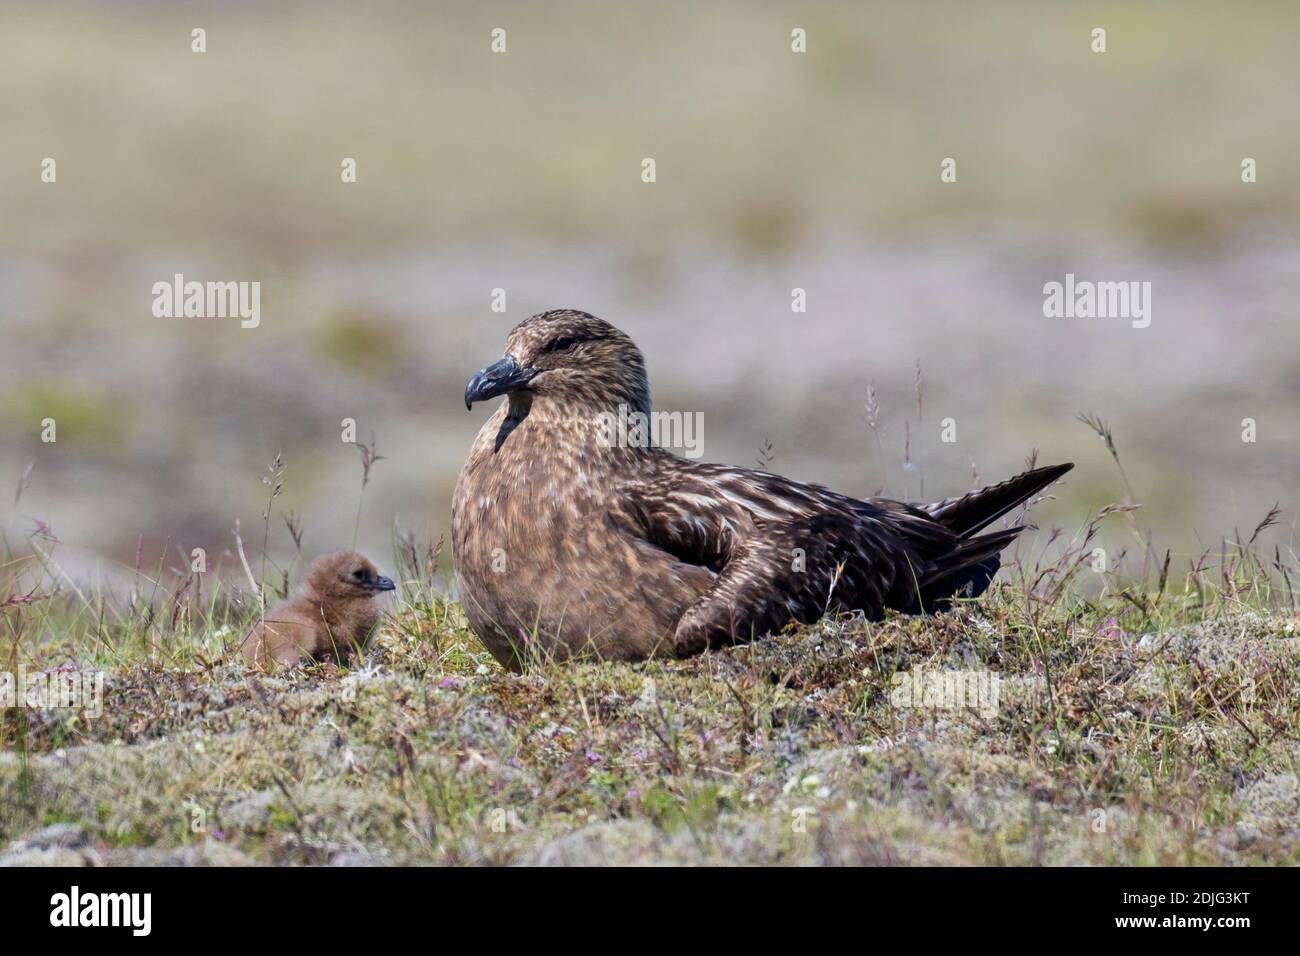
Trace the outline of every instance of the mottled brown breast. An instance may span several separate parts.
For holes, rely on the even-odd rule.
[[[670,650],[665,644],[684,610],[713,581],[711,571],[681,562],[626,531],[612,504],[620,499],[616,488],[627,472],[626,450],[600,448],[593,435],[594,423],[589,420],[542,421],[527,416],[497,444],[509,413],[505,404],[483,427],[459,478],[453,502],[452,550],[457,588],[472,629],[500,662],[514,668],[533,653],[563,659],[585,652],[605,659],[640,659]]]

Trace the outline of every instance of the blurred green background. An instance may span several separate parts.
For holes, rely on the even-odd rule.
[[[308,554],[350,543],[360,475],[359,455],[338,435],[345,416],[383,453],[367,487],[361,544],[386,563],[392,526],[435,535],[449,526],[450,488],[487,408],[465,412],[460,395],[468,375],[497,356],[511,324],[552,306],[588,309],[627,330],[646,352],[656,407],[703,413],[705,458],[752,465],[770,440],[772,469],[854,494],[939,497],[1009,474],[1031,453],[1080,465],[1037,519],[1075,529],[1088,511],[1124,495],[1101,441],[1073,417],[1088,410],[1109,421],[1154,543],[1186,559],[1240,526],[1247,534],[1277,499],[1285,510],[1274,536],[1285,552],[1295,541],[1294,489],[1300,476],[1300,234],[1298,5],[1294,3],[550,3],[8,3],[0,8],[0,478],[5,499],[31,461],[30,486],[8,516],[11,541],[47,521],[76,573],[173,549],[228,550],[236,518],[260,548],[265,466],[282,450],[286,485],[275,506],[272,551],[292,549],[277,512],[292,508],[304,516]],[[236,320],[153,318],[151,285],[180,271],[188,279],[262,282],[262,326],[244,331]],[[1042,286],[1065,277],[1153,283],[1153,322],[1044,319]],[[879,395],[882,459],[862,412],[870,382]],[[913,382],[918,358],[924,371],[924,414],[918,421]],[[58,443],[40,443],[42,418],[58,420]],[[939,182],[944,157],[958,160],[958,182]],[[957,443],[939,442],[940,420],[956,419]],[[342,158],[357,159],[358,182],[340,182]],[[1259,182],[1241,183],[1242,158],[1257,160]],[[40,182],[42,158],[57,160],[57,184]],[[903,470],[904,419],[918,470]],[[792,288],[807,290],[807,314],[791,313]],[[790,52],[793,28],[807,30],[808,53]],[[657,183],[640,181],[642,158],[657,160]],[[1089,50],[1096,26],[1107,29],[1108,53]],[[507,314],[491,312],[492,289],[507,290]],[[193,28],[206,29],[207,53],[190,52]],[[1257,419],[1258,442],[1240,441],[1245,417]],[[507,53],[490,52],[490,32],[505,29]]]

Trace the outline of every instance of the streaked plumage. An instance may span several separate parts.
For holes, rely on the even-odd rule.
[[[1072,468],[1069,464],[1039,469],[968,495],[921,507],[881,498],[860,500],[762,471],[694,462],[654,447],[609,447],[599,416],[626,407],[649,415],[650,399],[641,353],[625,334],[587,313],[561,309],[531,317],[511,330],[503,359],[474,375],[466,389],[466,404],[504,394],[506,400],[482,428],[460,475],[453,502],[453,555],[458,593],[474,631],[500,662],[518,669],[534,653],[563,659],[581,652],[619,661],[685,655],[779,630],[791,621],[812,623],[829,610],[861,610],[874,619],[888,609],[911,613],[944,608],[957,593],[980,595],[998,568],[998,554],[1021,528],[976,534]]]

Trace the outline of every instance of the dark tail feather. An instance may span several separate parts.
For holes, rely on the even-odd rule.
[[[977,597],[985,591],[1000,565],[999,553],[1025,528],[1017,526],[961,541],[952,551],[933,561],[916,582],[917,592],[911,605],[902,609],[904,613],[930,613],[948,607],[955,596]]]
[[[991,558],[996,558],[1015,538],[1025,528],[1018,526],[963,540],[950,552],[934,560],[927,568],[919,583],[922,595],[935,591],[941,591],[948,586],[948,582],[970,567],[985,563]]]
[[[1034,469],[997,484],[955,498],[951,498],[921,508],[934,519],[962,537],[970,537],[1009,512],[1072,469],[1074,463],[1064,463],[1058,465]]]

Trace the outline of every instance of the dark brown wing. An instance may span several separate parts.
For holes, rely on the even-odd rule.
[[[764,472],[672,460],[622,489],[620,509],[625,527],[681,561],[706,567],[717,574],[711,586],[683,613],[677,625],[674,649],[679,656],[777,631],[792,621],[811,623],[830,610],[860,610],[876,618],[886,609],[922,610],[934,590],[966,568],[986,561],[1006,544],[1006,533],[963,541],[956,533],[910,505],[886,501],[863,502]]]

